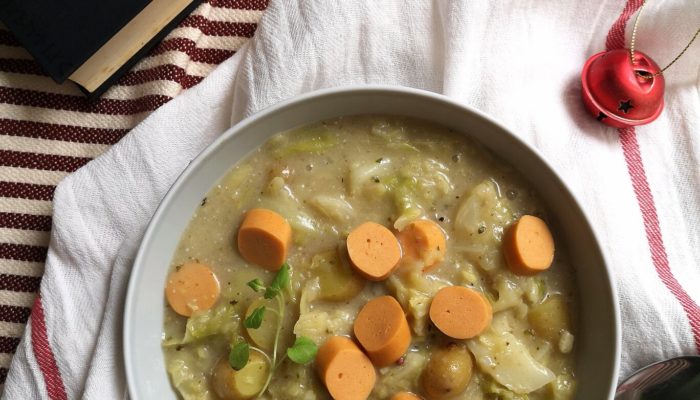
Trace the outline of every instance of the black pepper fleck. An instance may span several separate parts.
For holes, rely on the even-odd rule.
[[[442,222],[446,219],[443,217],[439,217],[439,221]]]

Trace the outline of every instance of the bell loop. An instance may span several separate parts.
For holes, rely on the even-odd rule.
[[[654,79],[655,75],[655,74],[645,70],[635,70],[635,74],[637,77],[639,82],[642,83],[648,83]]]

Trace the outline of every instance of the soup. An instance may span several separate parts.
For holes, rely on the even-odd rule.
[[[575,394],[574,348],[576,298],[574,277],[563,250],[546,226],[547,214],[536,194],[512,168],[466,137],[434,124],[408,118],[357,116],[329,120],[278,134],[231,169],[203,199],[184,233],[173,257],[166,289],[165,319],[162,345],[172,385],[183,399],[320,399],[333,398],[408,399],[571,399]]]

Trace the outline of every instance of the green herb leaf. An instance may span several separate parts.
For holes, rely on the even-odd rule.
[[[247,342],[237,342],[232,348],[229,354],[228,360],[231,367],[236,371],[240,370],[245,367],[249,359],[250,352],[250,348]]]
[[[306,364],[312,361],[315,357],[318,351],[318,346],[309,338],[302,336],[297,337],[293,346],[287,349],[287,355],[289,359],[298,364]]]
[[[261,326],[266,308],[264,305],[257,308],[245,319],[244,324],[245,328],[257,329]]]
[[[289,271],[291,267],[285,262],[275,276],[270,286],[266,290],[264,296],[267,299],[271,299],[278,295],[285,287],[289,285],[290,277]]]
[[[246,284],[250,287],[256,292],[257,292],[261,291],[266,289],[263,283],[260,279],[256,278],[256,279],[250,281]]]
[[[270,287],[268,287],[265,292],[264,297],[266,299],[271,299],[278,295],[280,291],[276,290],[275,290]]]

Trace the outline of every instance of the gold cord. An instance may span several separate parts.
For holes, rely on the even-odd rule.
[[[646,79],[650,79],[659,75],[660,75],[677,61],[690,47],[694,41],[700,33],[700,28],[698,28],[691,40],[679,54],[667,65],[658,72],[652,75],[650,74],[643,74],[637,71],[637,75]],[[632,64],[635,64],[635,48],[637,27],[643,10],[647,0],[643,0],[642,4],[639,10],[635,19],[631,40],[630,49],[630,56]]]

